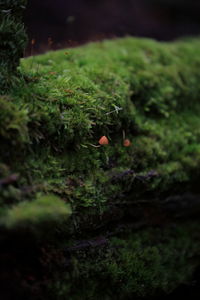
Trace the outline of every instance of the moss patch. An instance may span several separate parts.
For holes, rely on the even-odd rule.
[[[1,19],[0,28],[0,96],[8,91],[10,87],[18,82],[17,77],[17,68],[19,64],[20,59],[23,55],[23,53],[27,39],[22,18],[23,18],[23,13],[25,9],[27,2],[26,0],[0,0],[0,21]]]
[[[181,283],[188,283],[198,261],[191,258],[199,254],[199,234],[195,231],[199,223],[188,224],[164,228],[149,229],[136,233],[122,234],[117,237],[107,239],[107,244],[99,247],[91,244],[85,249],[78,248],[71,253],[71,274],[65,274],[62,281],[59,280],[53,284],[55,294],[52,295],[52,298],[57,295],[57,299],[81,299],[117,299],[131,299],[135,297],[138,299],[148,299],[156,295],[168,294]]]
[[[68,206],[62,201],[58,197],[49,195],[40,197],[30,203],[26,201],[22,202],[17,205],[13,206],[10,210],[6,211],[6,216],[2,218],[1,222],[5,223],[6,227],[10,229],[16,227],[25,226],[26,230],[30,226],[35,226],[39,223],[45,223],[43,222],[54,223],[52,222],[58,223],[65,218],[65,219],[71,214],[71,210],[69,206]]]
[[[2,178],[5,169],[20,175],[16,187],[34,186],[31,191],[55,192],[76,207],[104,207],[105,203],[123,193],[132,191],[133,198],[138,197],[137,178],[153,172],[154,176],[147,176],[140,184],[143,190],[161,193],[177,187],[179,192],[185,192],[199,174],[200,147],[199,92],[199,40],[180,41],[175,43],[162,44],[149,40],[140,40],[129,38],[125,39],[88,45],[80,48],[53,52],[23,60],[20,67],[21,79],[18,86],[11,91],[9,95],[0,99],[1,114],[0,121]],[[109,145],[97,148],[99,138],[105,134],[109,139]],[[123,135],[131,140],[132,146],[127,148],[123,146]],[[121,178],[123,184],[112,184],[113,178]]]
[[[189,193],[199,193],[200,131],[200,121],[199,116],[200,74],[199,39],[185,40],[169,43],[160,43],[146,39],[128,38],[91,44],[74,49],[53,52],[23,60],[19,68],[20,75],[18,86],[13,87],[7,95],[0,97],[0,217],[2,221],[1,230],[24,228],[28,224],[44,233],[42,243],[49,243],[45,226],[37,226],[45,220],[53,221],[68,216],[67,204],[72,206],[72,215],[68,224],[64,223],[56,227],[63,242],[74,239],[89,238],[96,232],[104,232],[122,221],[135,223],[156,224],[169,224],[178,214],[171,209],[171,215],[164,213],[167,197]],[[111,280],[112,291],[117,291],[121,283],[123,295],[146,296],[148,291],[152,294],[172,289],[191,275],[196,265],[191,263],[187,252],[190,247],[191,257],[195,256],[199,243],[194,237],[197,223],[190,232],[175,228],[175,239],[172,230],[165,232],[167,243],[159,237],[153,245],[154,238],[151,230],[143,233],[141,238],[133,231],[129,236],[112,238],[107,251],[84,256],[73,256],[73,273],[68,272],[65,278],[53,281],[59,299],[69,290],[74,296],[82,294],[83,284],[78,274],[87,279],[88,289],[85,293],[89,300],[99,289],[100,282],[106,285],[107,279]],[[109,144],[104,146],[98,144],[99,139],[105,135],[109,140]],[[39,199],[49,194],[54,195],[50,202],[41,203]],[[80,282],[80,291],[74,291],[71,282]],[[124,147],[123,142],[126,137],[131,141],[131,147]],[[109,299],[108,287],[103,285],[102,293]],[[95,282],[90,278],[99,271],[99,281]],[[54,237],[52,249],[55,249],[60,237]],[[195,200],[195,213],[198,214],[199,202]],[[52,278],[56,278],[56,266],[53,270]],[[184,208],[188,202],[179,201]],[[161,237],[161,230],[154,233]]]

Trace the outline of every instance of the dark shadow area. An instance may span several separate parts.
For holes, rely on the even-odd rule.
[[[197,0],[124,0],[50,0],[30,0],[25,18],[30,41],[35,39],[34,48],[36,52],[43,52],[49,49],[55,49],[74,46],[90,41],[99,40],[106,38],[120,37],[128,35],[154,38],[160,40],[171,40],[183,36],[197,35],[200,34],[200,20],[199,16],[200,8],[200,2]],[[31,46],[29,44],[28,51],[29,55]]]

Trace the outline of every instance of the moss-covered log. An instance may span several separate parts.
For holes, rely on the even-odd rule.
[[[10,86],[16,82],[16,71],[19,64],[19,61],[23,54],[27,38],[26,35],[22,18],[23,18],[23,12],[26,6],[27,0],[0,0],[0,95],[6,92]]]
[[[3,243],[7,245],[7,252],[19,262],[18,255],[25,251],[28,259],[10,271],[17,283],[15,287],[23,286],[22,293],[36,293],[33,297],[60,299],[92,299],[109,299],[118,295],[119,299],[130,299],[134,296],[145,297],[171,291],[179,285],[190,280],[195,269],[200,263],[198,252],[200,248],[198,233],[200,206],[199,188],[200,170],[200,101],[200,75],[199,38],[171,43],[159,43],[151,40],[127,38],[91,44],[74,49],[53,52],[23,60],[20,67],[21,77],[18,87],[13,87],[10,93],[0,98],[0,134],[1,142],[0,155],[1,159],[0,170],[0,219]],[[99,139],[105,135],[110,142],[106,145],[99,145]],[[8,251],[17,242],[18,251]],[[37,261],[37,271],[31,261]],[[32,243],[34,251],[29,253]],[[24,236],[29,236],[27,244]]]

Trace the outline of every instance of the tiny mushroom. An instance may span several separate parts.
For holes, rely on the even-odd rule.
[[[125,147],[129,147],[131,144],[130,140],[129,139],[125,139],[123,142],[123,144]]]
[[[101,145],[105,145],[109,144],[108,138],[106,136],[102,136],[99,140],[99,144]]]

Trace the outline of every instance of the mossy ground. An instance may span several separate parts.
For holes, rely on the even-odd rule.
[[[200,243],[199,242],[199,233],[195,231],[199,223],[186,223],[185,225],[173,226],[166,228],[158,228],[143,230],[138,233],[121,234],[117,237],[111,237],[108,241],[108,245],[100,248],[92,247],[84,251],[78,250],[72,255],[72,260],[75,265],[73,271],[71,280],[65,280],[57,282],[57,291],[61,298],[59,299],[68,299],[67,295],[74,299],[114,299],[121,299],[146,298],[165,293],[169,294],[178,285],[182,283],[188,283],[195,268],[198,263],[198,259],[195,260],[191,257],[198,256]],[[69,285],[65,283],[72,283]]]
[[[144,200],[153,199],[162,204],[163,199],[167,196],[191,192],[198,193],[200,150],[200,101],[200,75],[199,38],[171,43],[159,43],[151,40],[128,38],[91,44],[75,49],[56,51],[22,60],[19,68],[20,76],[18,83],[8,94],[0,97],[0,138],[1,142],[0,155],[0,202],[1,226],[17,229],[24,219],[25,226],[29,226],[33,219],[46,219],[37,208],[37,202],[43,194],[52,194],[46,198],[51,203],[51,195],[55,194],[72,207],[71,224],[63,225],[61,231],[86,236],[85,228],[89,227],[91,231],[108,223],[111,219],[118,220],[130,210],[130,205],[141,207]],[[51,218],[60,220],[65,212],[68,217],[68,208],[59,201],[60,207],[54,215],[54,206],[41,212]],[[99,138],[104,135],[108,137],[109,145],[97,147]],[[124,136],[132,142],[130,147],[123,147]],[[28,201],[34,207],[34,216],[32,216],[28,207]],[[20,210],[24,205],[27,209],[27,216]],[[116,216],[115,207],[121,204]],[[119,267],[118,271],[123,273],[123,266]],[[183,266],[182,274],[187,274]],[[176,278],[176,285],[181,281]]]
[[[118,195],[123,187],[109,184],[110,177],[132,169],[138,174],[145,174],[154,169],[158,174],[148,188],[169,191],[171,186],[181,182],[187,183],[191,181],[191,176],[199,173],[200,148],[199,91],[199,71],[200,59],[198,53],[200,41],[196,40],[166,44],[160,44],[150,40],[137,40],[129,38],[121,40],[91,44],[80,48],[53,52],[23,60],[20,67],[21,77],[17,86],[10,93],[0,99],[1,115],[0,119],[2,174],[2,178],[13,172],[20,174],[20,185],[42,186],[50,190],[54,190],[76,205],[89,206],[104,204],[112,195]],[[102,135],[106,135],[110,141],[109,146],[97,148],[93,147]],[[135,175],[131,175],[125,187],[134,190]],[[123,147],[123,131],[132,143],[130,148]]]

